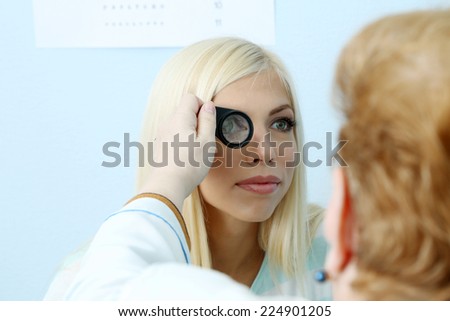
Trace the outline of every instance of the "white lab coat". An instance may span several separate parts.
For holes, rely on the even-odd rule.
[[[82,260],[76,276],[69,286],[64,298],[70,300],[130,300],[153,299],[162,300],[167,299],[228,300],[251,300],[257,298],[248,288],[234,281],[226,275],[213,270],[200,268],[189,264],[189,251],[186,238],[182,228],[182,223],[177,218],[166,202],[152,198],[140,198],[130,203],[105,221],[95,236]]]

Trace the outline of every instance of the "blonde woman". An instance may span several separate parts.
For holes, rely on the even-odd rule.
[[[414,12],[386,17],[371,24],[353,38],[342,52],[336,73],[337,95],[345,118],[340,137],[349,142],[341,153],[349,166],[345,168],[337,168],[334,173],[333,194],[326,217],[326,234],[330,244],[330,251],[326,266],[328,276],[333,286],[333,297],[340,300],[450,300],[450,68],[450,10]]]
[[[284,66],[275,55],[248,41],[236,38],[218,38],[197,43],[182,50],[163,67],[154,83],[145,115],[142,142],[149,149],[144,154],[148,156],[138,170],[137,185],[139,195],[126,206],[132,206],[149,198],[165,203],[178,218],[184,236],[178,236],[190,249],[182,249],[187,261],[198,266],[222,272],[259,295],[299,295],[312,299],[329,298],[328,290],[311,282],[311,271],[324,266],[325,242],[315,234],[321,220],[321,210],[313,206],[307,207],[305,169],[298,157],[303,145],[302,123],[293,84]],[[214,138],[216,105],[244,113],[252,120],[254,130],[248,145],[237,148],[230,148]],[[204,148],[208,142],[212,149],[207,160],[208,151]],[[154,213],[153,205],[145,210]],[[182,145],[192,139],[190,145]],[[209,137],[202,141],[202,135]]]

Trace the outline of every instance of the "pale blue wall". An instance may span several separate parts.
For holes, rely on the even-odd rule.
[[[132,139],[138,139],[142,115],[151,83],[158,69],[178,49],[36,49],[34,43],[33,17],[31,1],[11,1],[1,0],[0,6],[0,160],[0,300],[39,300],[43,295],[55,269],[62,258],[82,242],[92,236],[105,217],[118,208],[133,194],[134,168],[105,168],[100,165],[105,158],[102,153],[102,145],[109,140],[121,141],[124,132],[130,133]],[[283,58],[293,74],[297,85],[305,123],[306,141],[315,140],[324,144],[326,131],[336,131],[338,122],[329,104],[332,72],[337,55],[346,40],[361,26],[376,17],[391,12],[449,4],[449,0],[371,0],[313,1],[277,0],[276,5],[276,46],[271,48]],[[330,193],[330,169],[324,166],[308,170],[309,199],[325,206]]]

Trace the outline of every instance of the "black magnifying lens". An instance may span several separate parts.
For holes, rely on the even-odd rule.
[[[230,148],[241,148],[249,143],[253,135],[253,125],[251,120],[248,115],[240,111],[216,106],[216,137],[225,145]]]

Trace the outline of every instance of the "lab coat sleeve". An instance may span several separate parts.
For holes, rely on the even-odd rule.
[[[237,299],[253,299],[247,288],[233,281],[227,276],[218,272],[204,269],[190,265],[189,250],[185,234],[174,212],[162,201],[152,198],[140,198],[130,203],[121,210],[111,216],[101,226],[82,261],[80,270],[67,292],[65,298],[69,300],[129,300],[152,299]]]

